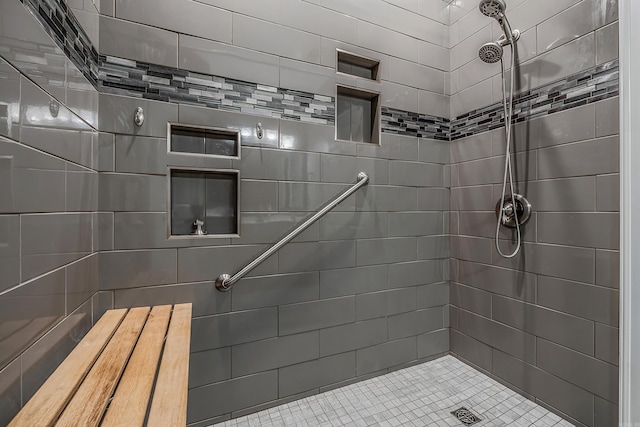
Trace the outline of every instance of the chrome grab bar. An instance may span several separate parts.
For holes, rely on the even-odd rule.
[[[344,191],[297,227],[247,265],[234,275],[222,274],[216,278],[215,285],[218,290],[223,292],[229,290],[231,286],[264,261],[322,217],[337,206],[340,203],[349,197],[360,188],[368,184],[369,177],[365,172],[360,172],[357,176],[357,180],[351,187]]]

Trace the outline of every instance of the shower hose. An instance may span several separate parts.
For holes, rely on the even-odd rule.
[[[515,79],[515,40],[511,37],[511,63],[510,90],[508,96],[506,90],[506,76],[504,60],[500,60],[501,65],[503,96],[503,103],[506,143],[505,163],[501,197],[499,202],[500,206],[496,227],[495,242],[497,252],[503,257],[509,259],[515,257],[521,248],[521,231],[517,212],[517,208],[515,196],[513,175],[512,170],[511,151],[512,123],[514,83]],[[499,240],[500,228],[505,217],[505,198],[507,186],[507,179],[510,187],[511,202],[513,206],[513,214],[516,227],[516,247],[512,253],[506,254],[501,250]],[[505,16],[506,27],[511,35],[511,27]]]

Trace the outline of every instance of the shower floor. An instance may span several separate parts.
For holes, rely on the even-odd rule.
[[[463,407],[479,417],[481,421],[474,423],[473,427],[490,426],[571,426],[573,425],[533,402],[523,397],[451,356],[446,356],[436,360],[407,368],[337,389],[222,423],[215,426],[424,426],[465,426],[451,412]]]

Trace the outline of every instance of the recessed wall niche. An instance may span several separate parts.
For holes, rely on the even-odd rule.
[[[222,236],[239,236],[239,170],[198,170],[170,169],[169,177],[170,197],[170,236],[191,236],[195,235]]]
[[[339,73],[346,74],[371,80],[380,81],[380,61],[370,58],[354,54],[337,48],[336,53],[337,56],[336,61],[337,65],[335,70]]]
[[[379,144],[380,140],[380,101],[378,93],[344,86],[337,85],[336,120],[336,140]]]
[[[240,133],[235,131],[210,127],[187,125],[168,123],[168,148],[169,152],[199,155],[205,155],[226,157],[239,158],[240,148]]]

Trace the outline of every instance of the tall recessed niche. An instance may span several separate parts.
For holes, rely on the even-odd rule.
[[[212,157],[236,159],[240,157],[240,132],[224,129],[170,123],[168,127],[168,149],[170,157],[178,155],[182,160],[179,168],[169,165],[168,174],[169,197],[168,228],[169,237],[217,236],[234,237],[240,234],[239,225],[240,221],[239,206],[239,171],[230,169],[208,169],[200,167],[206,157]],[[211,158],[208,163],[220,161]]]

